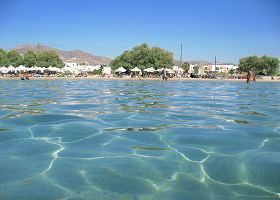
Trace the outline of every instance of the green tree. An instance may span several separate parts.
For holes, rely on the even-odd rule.
[[[261,59],[264,61],[262,61],[264,66],[265,66],[265,69],[264,70],[267,75],[276,75],[277,73],[277,72],[279,65],[279,59],[274,57],[263,56]]]
[[[126,51],[123,53],[111,62],[111,64],[114,70],[115,69],[119,67],[123,67],[128,70],[128,69],[132,69],[133,67],[133,65],[132,60],[133,62],[132,56],[130,51]]]
[[[9,61],[7,57],[7,52],[5,50],[1,49],[0,50],[0,67],[5,66],[7,67],[9,65]]]
[[[23,65],[27,67],[31,67],[36,65],[37,60],[37,56],[35,52],[30,50],[25,54],[24,53],[23,61]]]
[[[197,74],[199,73],[200,65],[196,65],[195,67],[194,65],[194,73]]]
[[[189,70],[190,66],[190,64],[189,63],[185,61],[182,65],[182,68],[185,70]]]
[[[265,56],[260,57],[256,56],[252,56],[241,58],[239,62],[239,71],[243,72],[247,72],[249,70],[253,71],[253,73],[258,74],[274,75],[277,73],[277,69],[279,65],[279,61],[278,58],[267,56],[263,55]]]
[[[155,68],[156,69],[161,68],[165,66],[171,66],[173,63],[173,55],[172,53],[158,47],[152,47],[150,51],[150,60],[149,64]]]
[[[245,72],[249,70],[249,66],[248,68],[249,64],[247,62],[247,58],[241,58],[239,61],[239,65],[238,70],[241,72]]]
[[[124,51],[121,55],[111,62],[111,64],[114,68],[123,67],[128,70],[132,69],[134,67],[138,67],[141,69],[143,69],[147,67],[153,67],[156,69],[161,68],[165,66],[171,66],[172,64],[173,59],[173,55],[172,53],[158,47],[153,47],[151,48],[145,43],[135,47],[131,50]]]
[[[17,67],[22,64],[22,60],[23,60],[21,55],[16,51],[14,50],[12,50],[8,52],[7,55],[8,60],[8,64],[13,66],[16,67]]]
[[[37,60],[36,65],[40,67],[49,67],[49,66],[62,68],[64,65],[64,64],[55,51],[51,51],[47,50],[48,51],[39,52],[37,56]]]
[[[228,73],[229,73],[232,77],[234,73],[235,75],[235,70],[234,69],[230,69]]]

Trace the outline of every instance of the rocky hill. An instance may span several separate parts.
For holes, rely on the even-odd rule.
[[[203,60],[193,60],[189,61],[186,61],[190,64],[196,65],[197,64],[202,66],[205,65],[214,65],[214,62],[211,62]],[[226,65],[237,65],[233,63],[229,63],[217,61],[216,64],[219,65],[217,64]],[[173,64],[178,66],[180,65],[180,61],[176,60],[172,61],[175,63]]]
[[[15,50],[22,54],[26,53],[28,50],[32,50],[36,52],[38,52],[48,50],[52,50],[56,51],[60,58],[65,62],[79,62],[77,63],[86,62],[92,65],[102,64],[106,64],[108,65],[113,60],[110,58],[106,57],[98,56],[79,50],[66,51],[39,44],[35,45],[25,44],[24,45],[20,45],[12,49]]]
[[[212,63],[204,60],[193,60],[189,61],[186,61],[190,64],[194,64],[193,65],[197,64],[202,65],[212,65]],[[173,61],[174,65],[179,66],[180,65],[180,61],[176,60]],[[183,65],[184,60],[182,63]]]
[[[78,50],[65,51],[50,47],[45,45],[37,44],[38,45],[23,44],[9,50],[15,50],[22,54],[26,53],[28,50],[32,50],[36,52],[38,52],[48,50],[52,50],[56,51],[60,58],[65,62],[74,62],[81,63],[86,62],[91,65],[95,65],[100,64],[108,65],[111,63],[112,59],[107,57],[93,55],[93,54],[82,51],[77,49]],[[190,60],[192,61],[187,61],[191,64],[207,65],[211,65],[215,63],[203,60]],[[174,60],[174,65],[175,65],[179,66],[180,62],[178,60]],[[217,62],[217,64],[227,64],[221,62]],[[228,64],[230,64],[230,63],[226,63]]]

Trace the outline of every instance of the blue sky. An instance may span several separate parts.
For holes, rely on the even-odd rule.
[[[158,46],[174,53],[175,60],[180,58],[180,44],[183,43],[183,60],[204,60],[213,61],[216,54],[218,61],[238,63],[239,58],[250,55],[270,55],[280,58],[280,0],[177,0],[58,0],[0,0],[0,48],[11,48],[21,44],[33,44],[40,43],[64,50],[78,49],[102,56],[116,57],[124,51],[145,42],[152,46]]]

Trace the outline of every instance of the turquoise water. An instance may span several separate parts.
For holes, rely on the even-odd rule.
[[[0,81],[0,200],[62,199],[67,200],[87,199],[122,200],[189,200],[280,199],[280,83],[259,83],[247,84],[243,82],[171,82],[163,83],[159,81],[117,81],[75,80],[39,81],[32,80],[28,81]]]

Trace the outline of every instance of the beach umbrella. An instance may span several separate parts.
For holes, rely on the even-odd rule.
[[[39,69],[38,68],[37,66],[31,66],[33,67],[29,68],[31,71],[35,71]]]
[[[70,73],[74,73],[76,71],[75,67],[71,66],[69,67],[65,67],[61,69],[64,73],[69,72]]]
[[[40,67],[34,66],[30,68],[27,68],[27,71],[41,71],[42,74],[46,69],[45,67]]]
[[[57,71],[57,72],[62,73],[62,71],[59,67]]]
[[[149,68],[143,70],[146,72],[152,73],[156,71],[153,67]]]
[[[142,75],[142,73],[141,69],[137,68],[139,67],[135,67],[130,71],[135,72],[139,72],[139,75]]]
[[[92,66],[92,70],[94,71],[95,70],[100,70],[101,69],[101,65],[95,65],[97,66]]]
[[[177,72],[179,74],[183,73],[184,70],[183,69],[178,67],[179,66],[174,66],[172,67],[173,71]]]
[[[35,66],[30,67],[32,68],[27,68],[27,71],[36,71],[37,69],[37,67]]]
[[[111,74],[111,67],[104,67],[102,71],[103,74]]]
[[[45,71],[46,71],[47,68],[43,67],[36,67],[36,69],[42,73]]]
[[[171,68],[175,71],[178,71],[179,69],[179,67],[178,66],[174,66]]]
[[[54,67],[53,70],[55,72],[61,72],[61,69],[56,67]]]
[[[51,66],[48,68],[46,69],[53,72],[61,72],[61,70],[60,69],[56,67],[51,67]]]
[[[166,73],[173,74],[176,72],[170,69],[169,69],[165,71],[167,71],[168,72]]]
[[[161,68],[154,71],[159,72],[163,71],[163,68]]]
[[[180,68],[176,71],[183,73],[185,71],[181,68]]]
[[[50,66],[45,69],[48,71],[54,71],[53,67],[51,66]]]
[[[16,68],[11,65],[7,68],[8,72],[12,72],[16,71]]]
[[[99,65],[95,65],[97,66],[85,66],[85,70],[88,72],[91,72],[96,70],[100,70],[101,66]]]
[[[11,64],[7,69],[9,70],[7,71],[14,71],[15,70],[15,66],[14,68]]]
[[[126,69],[122,68],[124,67],[120,67],[116,69],[115,72],[122,73],[126,72]]]
[[[150,69],[150,72],[154,72],[155,70],[152,66]]]
[[[1,67],[0,69],[1,73],[8,73],[8,68],[4,67]]]
[[[130,70],[133,72],[141,72],[141,69],[137,68],[139,67],[134,67],[134,68]]]
[[[76,76],[77,75],[81,73],[77,70],[73,70],[75,71],[73,72]]]
[[[111,67],[103,67],[102,74],[103,76],[107,76],[111,75],[111,71],[112,71]]]
[[[21,65],[17,68],[17,72],[18,71],[26,72],[27,70],[27,68],[25,66]]]

